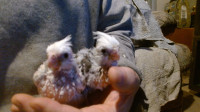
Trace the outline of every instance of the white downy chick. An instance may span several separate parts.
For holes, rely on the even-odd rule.
[[[67,36],[67,37],[48,46],[46,51],[47,53],[47,59],[38,69],[34,74],[33,78],[34,82],[38,89],[39,94],[43,96],[51,98],[56,100],[61,103],[66,103],[70,105],[77,106],[84,100],[84,95],[83,95],[85,87],[85,86],[82,82],[81,78],[77,70],[77,64],[75,63],[73,53],[71,47],[72,46],[70,41],[71,37],[72,36]]]
[[[93,89],[97,89],[101,90],[106,87],[109,83],[109,81],[107,75],[108,69],[112,66],[116,66],[118,61],[120,57],[118,53],[119,47],[119,43],[115,38],[115,37],[109,35],[102,32],[95,32],[96,38],[97,40],[96,45],[97,46],[92,49],[83,49],[78,52],[75,57],[80,71],[80,73],[87,86]]]
[[[106,69],[107,69],[112,66],[116,66],[117,65],[117,61],[118,61],[120,57],[118,52],[119,50],[119,43],[116,38],[112,36],[102,32],[94,32],[94,33],[96,36],[97,41],[96,44],[96,48],[95,48],[98,54],[102,55],[102,59],[100,63],[103,68]]]

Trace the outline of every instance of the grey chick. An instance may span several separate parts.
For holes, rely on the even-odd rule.
[[[85,82],[87,86],[93,89],[97,89],[102,90],[109,84],[109,80],[107,76],[108,69],[112,66],[116,66],[118,61],[120,57],[118,53],[119,49],[119,43],[114,37],[102,32],[94,32],[94,35],[96,35],[95,39],[97,39],[96,43],[96,47],[95,47],[91,49],[86,49],[86,48],[79,51],[75,56],[76,61],[80,72],[80,75]]]
[[[46,97],[52,98],[61,103],[65,103],[70,105],[77,106],[83,101],[85,96],[83,93],[84,93],[85,85],[82,81],[77,68],[77,64],[75,63],[73,53],[71,47],[72,46],[70,42],[71,36],[67,36],[67,37],[48,46],[46,51],[47,55],[47,59],[38,69],[34,74],[33,78],[34,82],[38,89],[39,94]]]

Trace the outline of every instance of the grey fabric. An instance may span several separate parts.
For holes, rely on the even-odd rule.
[[[177,57],[180,67],[181,72],[183,72],[189,70],[192,62],[192,54],[190,49],[185,45],[177,43],[176,45],[175,43],[178,52],[177,53]]]
[[[149,7],[145,2],[144,0],[133,0],[136,8],[137,8],[138,11],[133,12],[133,17],[132,15],[133,23],[133,29],[135,29],[133,35],[132,34],[132,38],[134,42],[134,44],[135,44],[140,47],[142,47],[144,46],[139,44],[141,43],[140,41],[148,40],[152,42],[154,46],[164,49],[167,49],[171,51],[175,54],[177,54],[177,50],[174,44],[175,43],[170,40],[165,38],[162,33],[160,27],[158,23],[155,19]],[[151,47],[153,46],[148,46]]]
[[[172,52],[165,50],[157,48],[149,47],[151,48],[142,48],[136,49],[135,53],[136,55],[136,64],[138,68],[142,73],[142,77],[141,88],[135,98],[135,102],[133,108],[133,112],[159,112],[161,111],[161,107],[165,105],[167,102],[175,100],[178,96],[181,88],[181,80],[180,69],[178,61],[176,57]]]
[[[174,32],[177,26],[177,23],[175,18],[168,13],[163,11],[153,11],[152,14],[156,17],[154,18],[158,21],[159,25],[161,28],[163,35],[166,36]]]
[[[165,27],[171,25],[175,26],[174,27],[174,30],[176,28],[177,24],[177,22],[175,18],[168,13],[163,11],[153,11],[152,13],[159,24],[160,27]]]

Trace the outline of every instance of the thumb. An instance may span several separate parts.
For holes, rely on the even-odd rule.
[[[111,67],[108,72],[108,76],[110,80],[112,87],[121,93],[126,94],[132,94],[133,92],[138,90],[140,84],[140,80],[139,77],[136,72],[132,69],[128,67]]]

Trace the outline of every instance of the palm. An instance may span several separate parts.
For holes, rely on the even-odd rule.
[[[139,88],[139,78],[137,74],[131,69],[126,67],[113,67],[109,70],[108,75],[111,81],[112,87],[108,87],[105,91],[94,94],[94,96],[91,96],[90,100],[92,101],[96,101],[97,100],[93,97],[96,95],[97,96],[98,94],[98,100],[100,95],[101,99],[99,102],[92,102],[94,103],[98,103],[102,102],[102,104],[91,105],[91,106],[78,109],[67,105],[61,104],[55,101],[48,98],[35,98],[31,96],[24,94],[20,94],[13,96],[12,100],[13,106],[12,104],[11,110],[14,112],[57,112],[55,111],[64,112],[95,112],[108,112],[112,111],[116,112],[118,111],[123,112],[127,112],[131,106],[130,104],[131,104],[133,100],[138,88]],[[123,80],[120,79],[123,77]]]

